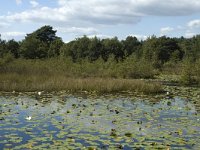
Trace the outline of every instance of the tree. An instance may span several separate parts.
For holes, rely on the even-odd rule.
[[[83,38],[78,38],[76,41],[76,45],[73,45],[78,48],[76,50],[77,54],[77,58],[79,59],[80,58],[84,58],[88,57],[89,53],[89,49],[90,39],[86,36],[81,37]]]
[[[57,39],[52,42],[51,42],[48,52],[48,57],[56,57],[60,55],[60,49],[63,45],[64,44],[62,40],[60,39],[62,38],[57,38]]]
[[[100,57],[102,46],[101,40],[99,39],[95,36],[94,38],[90,39],[90,43],[88,47],[89,52],[89,56],[88,57],[90,61],[94,61],[98,59]]]
[[[126,55],[126,56],[130,56],[132,53],[136,53],[138,56],[139,52],[140,49],[141,45],[141,44],[136,37],[128,36],[125,41],[124,39],[122,42],[124,51]]]
[[[119,61],[120,60],[124,58],[124,51],[123,51],[121,42],[119,41],[117,37],[110,39],[106,39],[102,40],[103,47],[101,53],[102,58],[103,58],[106,62],[109,57],[109,55],[113,54],[115,58],[115,60]]]
[[[160,59],[162,63],[164,63],[170,60],[172,54],[176,51],[178,51],[175,53],[179,53],[179,57],[181,57],[182,54],[181,53],[180,48],[176,40],[165,36],[158,38],[157,45],[158,57],[159,61]]]
[[[21,55],[25,58],[31,59],[40,58],[46,58],[48,57],[48,53],[49,49],[50,49],[50,55],[55,55],[59,53],[57,49],[55,49],[55,47],[56,46],[62,42],[58,40],[60,39],[60,38],[56,36],[56,31],[50,26],[44,26],[30,34],[27,34],[26,38],[25,36],[25,40],[23,40],[21,45],[20,50]],[[59,49],[61,47],[60,45]],[[52,45],[56,45],[54,46]],[[55,41],[57,42],[54,42]],[[50,48],[51,47],[51,50]]]
[[[192,48],[190,54],[194,61],[196,61],[200,56],[200,35],[197,35],[193,37],[192,40],[192,47],[191,45]]]
[[[46,26],[44,26],[40,28],[34,32],[30,34],[26,35],[29,36],[34,36],[41,41],[46,43],[50,43],[49,44],[58,38],[56,35],[56,32],[58,31],[54,30],[53,31],[53,27],[45,25]]]
[[[23,41],[22,42],[20,49],[20,52],[21,56],[27,59],[45,58],[47,57],[48,46],[47,44],[32,36],[28,36],[30,37],[25,37],[27,38]]]
[[[20,46],[18,42],[17,42],[13,39],[11,40],[9,40],[6,44],[8,51],[15,57],[13,58],[18,58],[19,56],[19,48]]]
[[[82,36],[84,37],[78,38],[75,40],[68,43],[67,42],[67,46],[65,46],[65,54],[66,54],[72,57],[73,61],[77,61],[77,60],[85,58],[89,56],[89,51],[90,39],[86,36]]]
[[[182,59],[183,55],[183,51],[181,51],[180,46],[179,48],[178,42],[174,39],[167,37],[164,36],[157,38],[154,36],[150,38],[149,38],[144,42],[143,47],[143,54],[144,58],[148,60],[148,61],[152,61],[155,67],[161,67],[161,65],[165,63],[170,60],[171,60],[171,57],[177,57],[174,59]]]
[[[158,55],[156,50],[157,48],[157,37],[155,36],[150,36],[152,37],[148,37],[146,41],[145,40],[142,46],[142,51],[143,55],[142,53],[144,59],[148,61],[153,63],[154,65],[154,66],[158,67],[159,65],[159,61],[157,57],[157,55]]]
[[[63,44],[61,48],[60,49],[60,55],[63,57],[71,57],[74,62],[76,58],[75,57],[73,54],[73,52],[72,47],[75,41],[71,41],[71,42]]]
[[[2,58],[7,52],[8,54],[8,50],[6,45],[6,41],[1,39],[1,34],[0,36],[0,58]]]

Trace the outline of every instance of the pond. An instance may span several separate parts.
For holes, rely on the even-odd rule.
[[[5,94],[0,97],[0,149],[14,149],[18,150],[27,149],[103,149],[122,149],[126,150],[137,149],[200,149],[200,113],[191,100],[178,97],[168,98],[164,98],[158,101],[153,101],[146,99],[130,96],[117,95],[113,96],[109,95],[97,96],[92,96],[86,95],[76,96],[68,94],[47,94],[42,97],[40,97],[34,94],[21,94],[23,93],[15,95],[11,94]]]

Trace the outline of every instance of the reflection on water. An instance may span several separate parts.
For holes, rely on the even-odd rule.
[[[31,96],[0,96],[0,149],[8,148],[17,149],[63,149],[86,149],[90,148],[109,149],[123,149],[127,150],[132,149],[147,149],[158,148],[165,149],[169,148],[186,149],[200,149],[200,114],[197,112],[193,103],[183,99],[178,98],[172,99],[164,99],[158,102],[152,102],[132,97],[121,97],[123,96],[108,97],[104,96],[93,98],[89,96],[88,98],[61,95],[63,96],[46,96],[46,98]],[[27,116],[31,116],[31,119],[27,120]]]

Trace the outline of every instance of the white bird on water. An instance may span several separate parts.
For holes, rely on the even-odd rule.
[[[25,119],[30,121],[32,118],[31,116],[27,116]]]

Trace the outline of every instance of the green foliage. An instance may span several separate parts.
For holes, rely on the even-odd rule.
[[[88,38],[87,36],[80,37],[68,43],[63,43],[62,39],[56,36],[56,30],[53,30],[53,27],[46,25],[27,35],[22,42],[17,42],[13,40],[7,41],[0,39],[0,57],[3,57],[3,55],[11,52],[16,59],[20,57],[28,59],[35,59],[57,57],[59,56],[64,57],[72,57],[73,62],[77,62],[83,59],[87,59],[92,62],[97,60],[101,57],[106,62],[112,55],[117,62],[122,61],[133,55],[139,59],[143,59],[146,61],[150,61],[154,68],[161,69],[165,63],[172,62],[176,63],[183,60],[183,58],[189,58],[194,61],[199,59],[200,55],[200,35],[197,35],[191,38],[187,39],[183,37],[179,38],[171,38],[164,36],[160,37],[152,36],[144,41],[140,41],[135,37],[129,36],[124,40],[120,41],[117,37],[104,39],[99,39],[96,37],[92,38]]]
[[[40,40],[41,41],[45,43],[50,43],[57,39],[58,37],[57,38],[56,33],[57,31],[52,29],[54,28],[50,26],[44,26],[40,28],[34,32],[30,34],[27,35],[29,36],[33,36]]]
[[[70,57],[73,58],[73,51],[71,50],[72,44],[73,46],[74,41],[71,41],[71,42],[63,44],[60,48],[60,56],[64,58]]]
[[[156,53],[157,42],[156,44],[157,40],[155,36],[151,36],[153,37],[148,37],[146,41],[145,40],[142,46],[142,50],[144,59],[148,60],[149,61],[153,60],[156,61],[157,61],[155,55],[156,55],[155,51]]]
[[[153,78],[155,74],[155,72],[151,64],[144,60],[140,60],[133,58],[128,59],[120,63],[115,60],[114,56],[109,58],[105,63],[104,60],[100,58],[92,63],[90,60],[82,59],[75,63],[71,60],[68,58],[55,58],[43,60],[29,60],[19,59],[14,61],[13,63],[6,65],[6,71],[14,73],[23,74],[23,73],[28,74],[63,74],[67,77],[85,78],[88,77],[110,78],[130,78],[134,79],[141,78]]]
[[[180,46],[179,48],[178,42],[174,39],[163,36],[164,37],[157,38],[154,36],[152,36],[145,41],[143,45],[143,57],[148,60],[153,62],[154,66],[154,67],[159,68],[165,63],[171,60],[176,61],[181,60],[183,56],[183,51],[181,51]]]
[[[8,53],[4,55],[3,58],[0,58],[0,68],[4,67],[5,66],[9,63],[13,61],[14,59],[13,55],[10,53]]]
[[[183,68],[181,82],[182,83],[185,85],[191,85],[196,84],[200,85],[200,59],[199,59],[195,61],[194,62],[193,58],[188,58],[184,60],[183,64]]]
[[[194,83],[193,70],[192,63],[191,59],[185,59],[183,63],[183,67],[181,79],[181,83],[185,85],[192,85],[190,84]]]
[[[194,61],[195,59],[195,61],[200,58],[200,35],[197,35],[193,37],[192,40],[192,53],[191,51],[192,55]]]
[[[34,37],[32,36],[28,36],[30,37],[25,37],[27,38],[23,41],[22,42],[20,49],[20,53],[23,58],[32,59],[41,58],[45,58],[47,55],[48,49],[48,45],[46,43],[42,42]]]
[[[55,56],[58,56],[60,52],[59,53],[60,48],[62,45],[62,40],[55,35],[56,33],[51,26],[43,26],[41,28],[26,36],[25,40],[22,41],[20,49],[20,53],[23,58],[32,59],[34,59],[47,58],[49,54],[49,57]]]
[[[184,53],[184,58],[194,60],[192,61],[197,61],[195,60],[199,59],[200,55],[200,35],[197,35],[191,38],[187,39],[184,38],[180,39],[179,40],[179,44],[181,48],[181,49]]]
[[[15,58],[18,58],[19,56],[19,51],[20,43],[15,41],[16,40],[11,39],[13,40],[6,41],[1,39],[1,34],[0,37],[0,58],[5,57],[3,56],[8,54],[8,53],[12,54]]]
[[[6,44],[7,48],[9,52],[9,53],[14,54],[12,55],[16,58],[19,58],[19,49],[20,45],[18,41],[17,43],[16,41],[12,39],[13,40],[9,40]]]
[[[95,37],[91,39],[90,42],[89,46],[88,47],[89,51],[88,58],[90,61],[94,61],[98,59],[101,55],[102,45],[101,40],[96,37]]]
[[[53,42],[51,42],[48,52],[48,57],[56,57],[60,55],[60,50],[64,43],[63,42],[60,38],[55,39]]]
[[[139,51],[141,47],[141,44],[136,37],[129,36],[126,38],[127,39],[122,41],[124,52],[126,55],[126,57],[132,55],[134,53],[136,53],[136,55],[139,55]]]
[[[124,52],[122,48],[122,44],[118,39],[117,37],[110,39],[106,39],[102,40],[102,43],[103,47],[101,52],[101,56],[106,62],[107,60],[111,54],[114,55],[115,59],[116,60],[118,61],[123,59],[124,57]]]
[[[84,37],[76,39],[76,43],[74,43],[73,52],[74,54],[76,59],[80,59],[85,58],[89,55],[88,51],[89,47],[88,47],[90,43],[90,39],[86,36],[84,36]]]
[[[8,51],[6,45],[6,41],[1,39],[1,34],[0,37],[0,57],[1,59],[4,55],[4,54],[8,53]]]
[[[139,59],[135,57],[134,56],[133,54],[132,56],[128,58],[122,63],[120,67],[121,71],[122,77],[129,78],[153,78],[155,74],[154,68],[153,68],[152,64],[147,61],[144,59]]]
[[[199,59],[197,60],[196,61],[194,66],[195,70],[194,74],[195,76],[196,81],[200,86],[200,59]]]
[[[200,83],[200,73],[199,69],[200,63],[199,61],[200,57],[200,35],[197,35],[191,38],[171,38],[164,36],[160,37],[152,36],[143,41],[139,41],[136,37],[129,36],[124,40],[119,40],[117,37],[104,39],[100,39],[96,37],[90,38],[86,36],[80,37],[68,43],[64,43],[61,38],[56,36],[56,31],[50,26],[44,26],[27,35],[23,41],[19,42],[12,40],[7,41],[0,39],[0,58],[1,70],[15,72],[20,73],[26,72],[30,74],[34,73],[57,74],[63,74],[68,77],[79,77],[84,78],[89,77],[112,78],[153,78],[157,73],[172,74],[181,76],[181,82],[186,85],[196,83]],[[19,65],[16,65],[10,63],[15,57],[19,61],[13,61]],[[33,59],[26,61],[23,59]]]
[[[70,56],[73,60],[74,62],[84,58],[88,57],[89,53],[89,49],[90,39],[87,37],[85,36],[81,38],[77,38],[77,39],[66,44],[62,46],[60,50],[63,57],[64,56],[68,57]]]
[[[0,79],[2,81],[7,81],[5,85],[0,83],[0,90],[9,91],[29,91],[42,90],[51,91],[68,90],[76,92],[77,91],[93,91],[105,93],[106,92],[112,92],[131,91],[149,93],[157,93],[162,91],[161,84],[147,83],[141,80],[125,79],[114,79],[114,73],[118,73],[120,78],[122,72],[118,72],[117,68],[119,67],[119,63],[112,61],[114,57],[105,62],[101,59],[91,63],[91,62],[84,59],[76,63],[73,62],[69,59],[64,59],[54,58],[42,60],[39,59],[35,60],[31,59],[27,60],[21,59],[17,59],[13,60],[13,63],[9,63],[2,65],[4,66],[3,73],[1,70]]]

